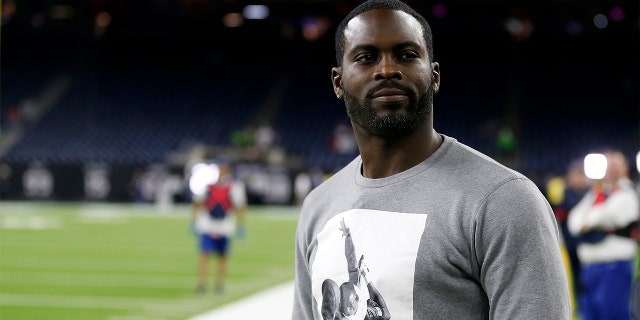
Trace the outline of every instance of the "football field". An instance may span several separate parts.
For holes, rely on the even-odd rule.
[[[298,207],[250,207],[247,216],[247,237],[233,240],[226,290],[223,294],[215,294],[211,290],[202,296],[195,293],[197,248],[194,235],[189,230],[190,207],[186,205],[177,206],[167,212],[160,212],[151,205],[34,202],[0,202],[0,319],[66,319],[119,320],[186,319],[245,297],[262,290],[292,280],[294,276],[294,237]]]

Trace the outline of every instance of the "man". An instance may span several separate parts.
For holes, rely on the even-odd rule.
[[[597,181],[594,186],[569,213],[568,222],[569,231],[578,238],[577,252],[582,265],[580,278],[583,291],[578,296],[580,313],[583,320],[613,319],[629,319],[633,261],[638,249],[638,223],[640,206],[637,193],[632,182],[629,178],[629,167],[624,155],[618,151],[609,151],[605,153],[607,164],[605,176],[602,181]],[[631,302],[637,306],[639,301]]]
[[[336,97],[344,99],[361,155],[311,192],[303,204],[296,235],[296,275],[292,320],[322,319],[323,283],[327,278],[339,283],[350,282],[348,263],[344,260],[345,245],[340,235],[342,222],[349,227],[356,257],[364,256],[371,271],[367,276],[367,282],[373,282],[391,319],[570,319],[568,284],[559,248],[559,235],[552,210],[544,197],[530,180],[451,138],[437,133],[433,127],[433,96],[440,88],[440,66],[434,62],[430,28],[424,18],[400,1],[372,0],[362,4],[349,13],[339,26],[336,35],[336,55],[338,66],[332,69],[332,81]],[[327,294],[337,295],[336,291],[326,290]]]
[[[245,228],[245,211],[247,200],[244,185],[241,181],[233,181],[230,163],[225,159],[216,160],[219,171],[218,180],[208,185],[205,193],[193,195],[192,225],[198,237],[200,252],[198,262],[198,284],[197,289],[198,293],[205,293],[207,285],[209,264],[210,257],[215,254],[217,258],[217,262],[215,282],[215,293],[223,293],[227,271],[230,240],[235,231],[239,237],[243,237]],[[238,219],[233,219],[232,212],[236,215]]]

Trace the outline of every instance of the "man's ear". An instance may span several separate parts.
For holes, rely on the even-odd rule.
[[[441,78],[440,76],[440,72],[439,63],[437,62],[433,62],[431,63],[433,79],[434,87],[434,93],[436,93],[439,91]]]
[[[344,98],[342,85],[341,83],[342,71],[341,67],[335,67],[331,69],[331,79],[335,94],[338,99],[342,99]]]

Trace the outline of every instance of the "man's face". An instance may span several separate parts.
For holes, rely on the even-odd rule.
[[[386,9],[370,10],[358,16],[349,22],[345,31],[345,48],[342,67],[332,69],[334,89],[337,95],[344,97],[348,114],[355,126],[359,127],[371,135],[384,136],[395,136],[408,134],[414,131],[429,118],[432,111],[433,95],[439,89],[439,64],[430,62],[423,34],[423,30],[419,22],[410,15],[400,11]]]
[[[611,183],[615,183],[619,179],[628,175],[627,163],[623,154],[619,152],[609,152],[605,154],[607,161],[607,167],[606,174],[604,178],[607,182]]]

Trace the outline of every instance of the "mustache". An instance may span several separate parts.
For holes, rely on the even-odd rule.
[[[390,80],[384,80],[373,87],[367,91],[366,97],[368,98],[372,98],[372,95],[376,92],[380,90],[385,89],[392,88],[401,90],[407,94],[407,95],[415,97],[416,93],[410,88],[397,82]]]

